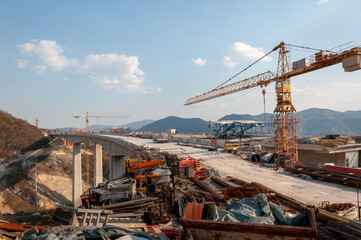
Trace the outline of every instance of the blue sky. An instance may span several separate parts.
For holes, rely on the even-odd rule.
[[[260,87],[199,104],[188,106],[183,106],[187,98],[211,90],[281,42],[323,49],[327,49],[351,41],[361,44],[361,22],[359,17],[360,1],[342,0],[266,1],[107,1],[4,1],[0,2],[0,67],[2,87],[0,91],[0,108],[33,124],[38,117],[40,127],[57,128],[70,126],[84,127],[85,121],[73,118],[73,114],[83,114],[87,111],[94,115],[129,115],[131,119],[92,119],[91,124],[119,124],[146,119],[159,119],[169,116],[198,117],[208,120],[215,120],[227,114],[236,113],[259,114],[263,112],[263,101]],[[298,111],[313,107],[328,108],[340,111],[361,110],[361,71],[345,73],[340,64],[332,67],[292,78],[293,104]],[[270,70],[276,72],[278,53],[273,53],[270,57],[237,77],[236,81]],[[267,86],[266,107],[268,112],[274,111],[275,103],[274,85]],[[313,53],[294,50],[291,54],[291,60],[297,60]]]

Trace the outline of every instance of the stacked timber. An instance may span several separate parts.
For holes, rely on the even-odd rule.
[[[102,209],[106,209],[111,210],[114,212],[121,213],[143,213],[147,211],[150,207],[154,206],[158,198],[152,197],[148,197],[140,199],[139,199],[123,202],[107,205],[101,206]]]

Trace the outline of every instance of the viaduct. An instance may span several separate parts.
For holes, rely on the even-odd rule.
[[[73,186],[72,195],[73,207],[78,207],[81,203],[80,197],[82,193],[81,154],[81,143],[90,142],[94,143],[95,156],[94,165],[94,186],[96,186],[103,181],[103,172],[102,149],[104,149],[110,155],[110,180],[115,179],[125,174],[125,157],[135,158],[138,150],[144,149],[144,147],[128,142],[114,136],[108,135],[86,134],[52,134],[49,136],[62,138],[73,143],[73,163],[72,188]]]

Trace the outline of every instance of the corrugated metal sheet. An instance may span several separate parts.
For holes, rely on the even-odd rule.
[[[184,213],[183,219],[201,219],[202,217],[202,213],[204,206],[204,204],[200,204],[192,203],[187,205],[185,215]]]

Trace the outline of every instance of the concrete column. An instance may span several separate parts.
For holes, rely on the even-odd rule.
[[[94,153],[95,158],[94,159],[94,186],[97,186],[98,184],[103,182],[103,169],[102,152],[102,146],[99,144],[95,144],[94,149],[95,152]]]
[[[113,180],[122,176],[125,174],[125,157],[123,156],[111,156],[110,163],[110,180]]]
[[[73,187],[72,198],[73,206],[75,207],[79,207],[77,206],[81,205],[81,201],[80,197],[82,193],[82,184],[81,165],[81,150],[80,143],[74,143],[73,146]]]

